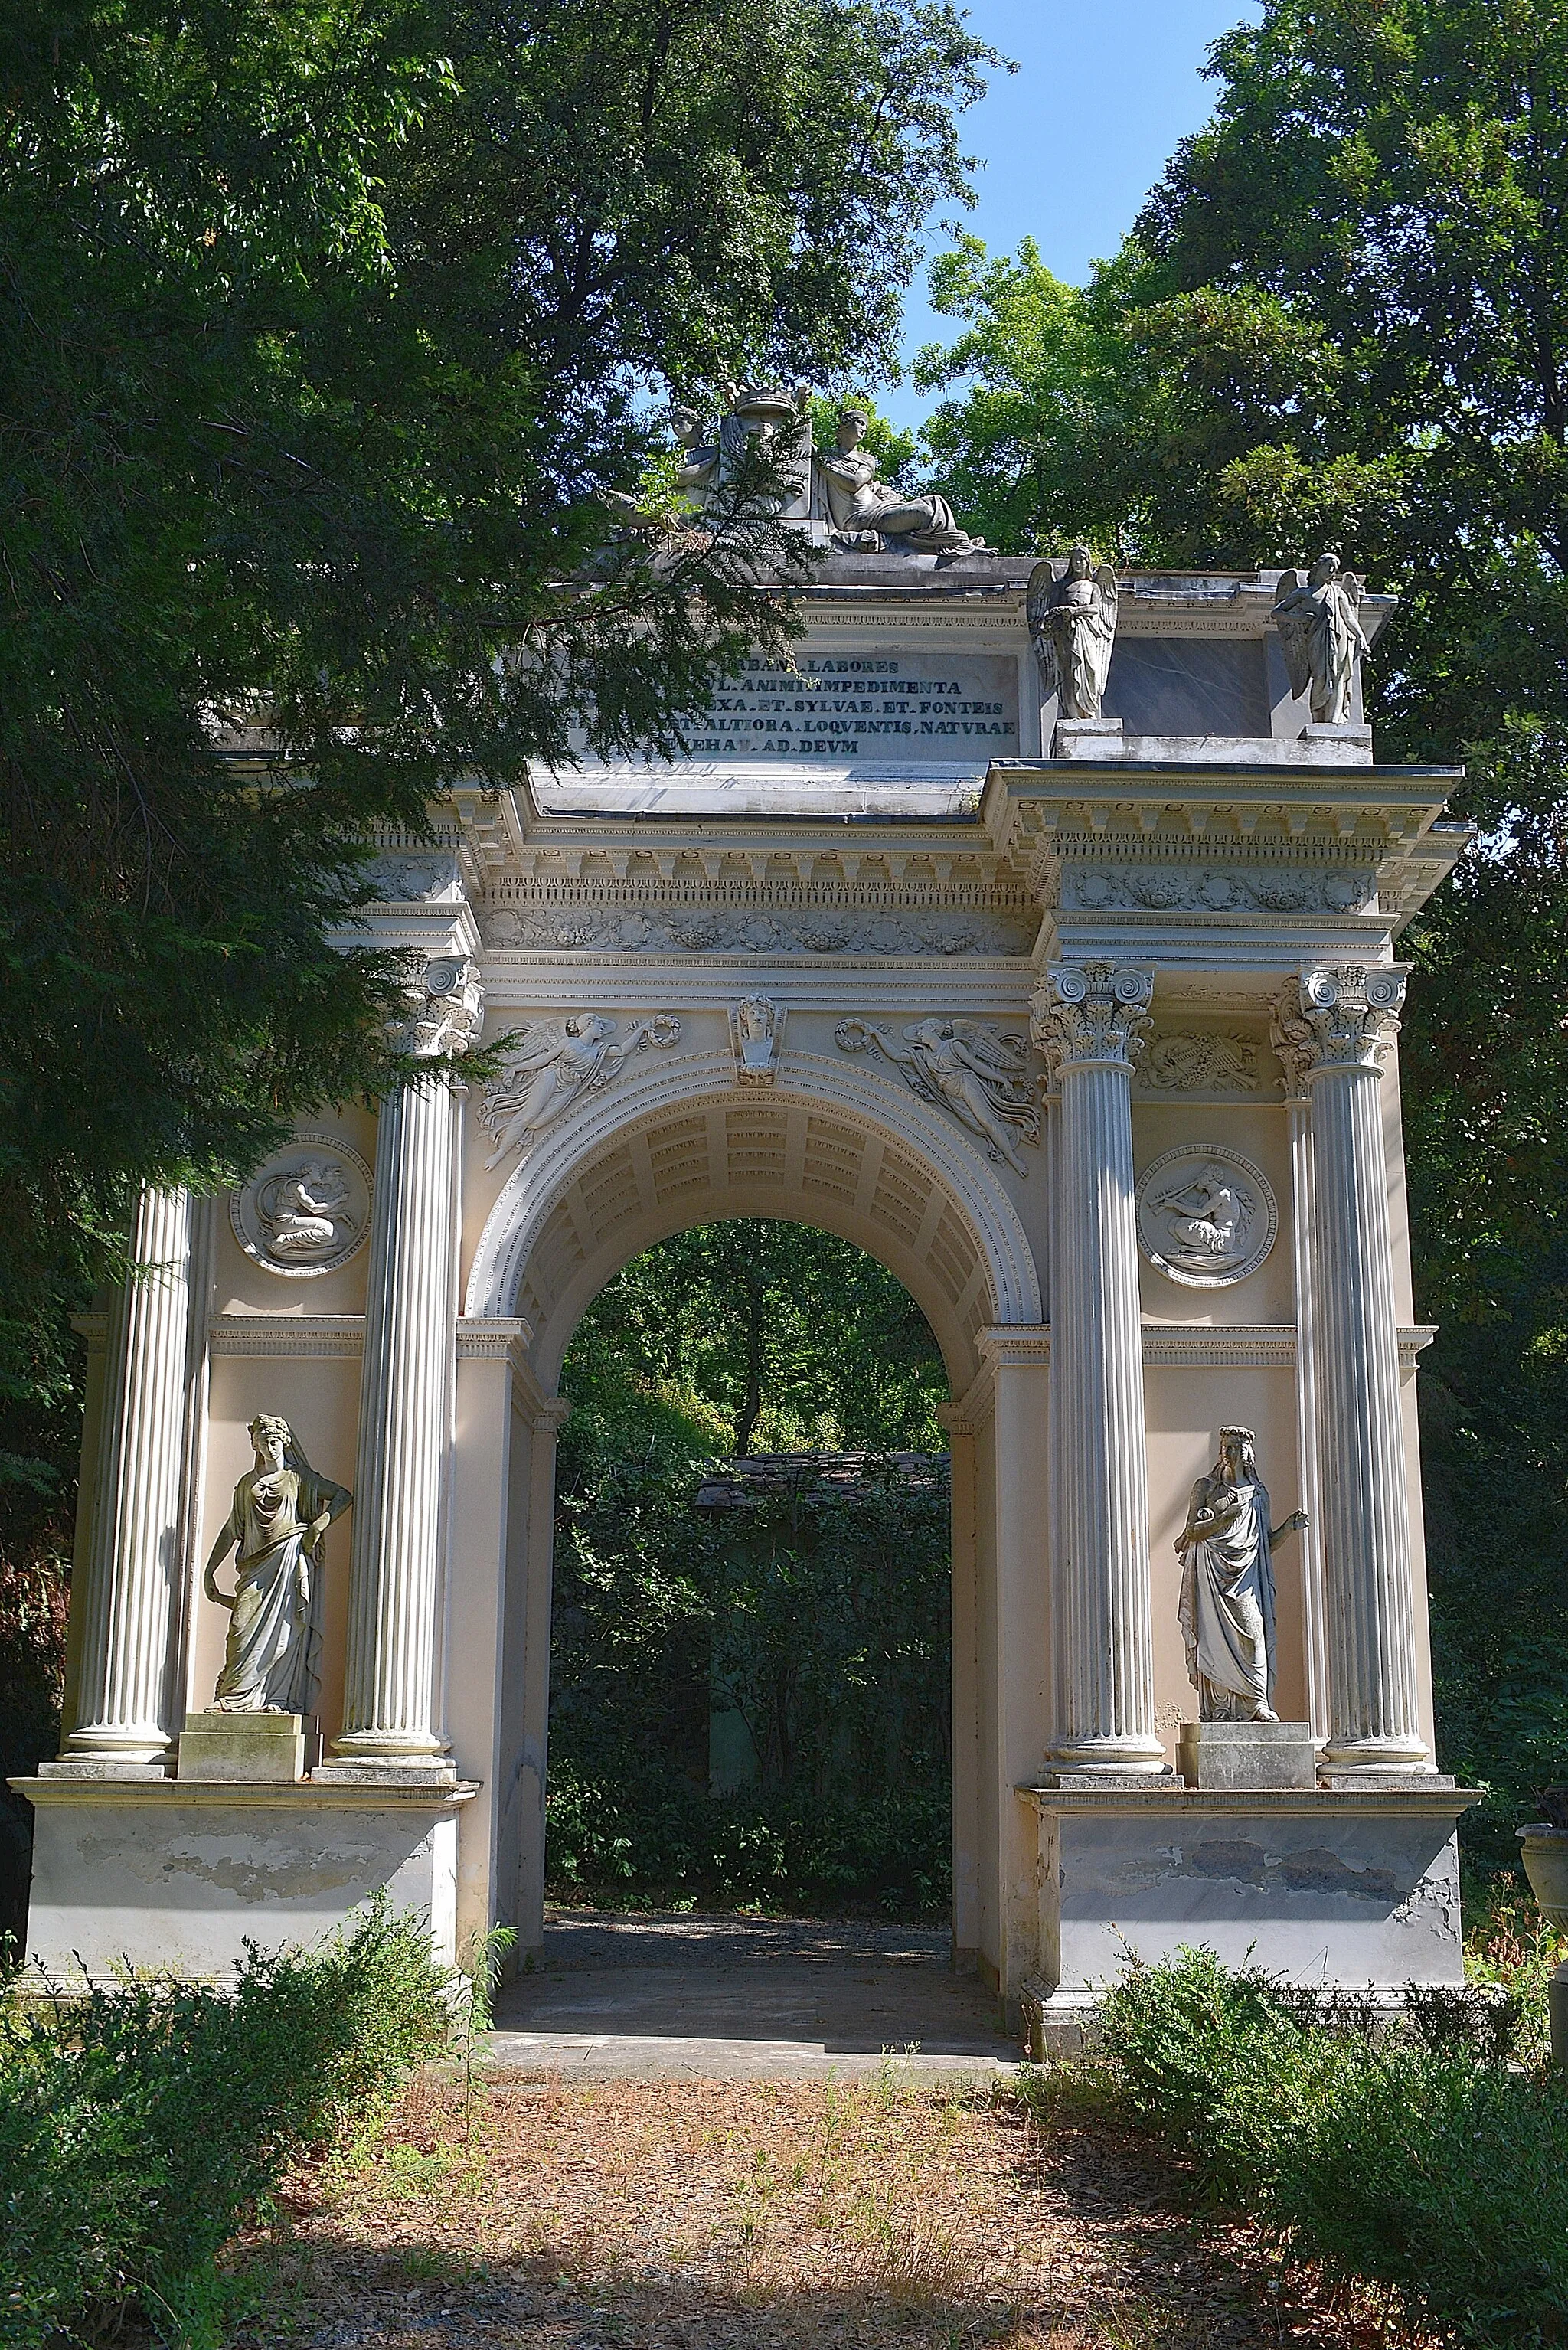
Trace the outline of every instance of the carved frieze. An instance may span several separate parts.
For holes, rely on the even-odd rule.
[[[835,905],[783,910],[737,904],[655,904],[628,910],[624,905],[584,902],[499,910],[487,917],[483,929],[487,945],[501,951],[598,953],[805,955],[911,955],[1025,956],[1033,940],[1031,920],[963,909],[882,910]]]
[[[680,1041],[680,1023],[673,1014],[662,1014],[633,1022],[624,1035],[617,1035],[618,1023],[601,1014],[587,1013],[535,1022],[524,1027],[498,1077],[484,1089],[479,1111],[480,1123],[494,1146],[485,1163],[492,1170],[512,1152],[525,1158],[543,1132],[581,1095],[604,1090],[631,1056],[651,1045],[663,1050]]]
[[[231,1223],[241,1246],[253,1260],[269,1272],[288,1278],[316,1277],[337,1270],[354,1255],[369,1237],[371,1176],[367,1161],[342,1141],[322,1134],[306,1133],[268,1159],[245,1185],[230,1195]]]
[[[1253,1040],[1238,1034],[1203,1030],[1161,1031],[1150,1040],[1138,1074],[1142,1087],[1158,1092],[1253,1094],[1260,1088],[1260,1047]]]
[[[1180,1285],[1205,1288],[1228,1287],[1248,1277],[1264,1263],[1278,1233],[1278,1210],[1274,1193],[1259,1167],[1230,1148],[1183,1145],[1158,1157],[1138,1180],[1136,1194],[1137,1235],[1144,1255],[1166,1276]]]
[[[1321,869],[1305,866],[1252,867],[1171,863],[1130,867],[1106,865],[1068,866],[1063,879],[1061,902],[1064,909],[1082,911],[1123,910],[1202,912],[1347,913],[1376,906],[1376,875],[1371,870],[1335,866]]]
[[[905,1025],[899,1037],[882,1024],[856,1018],[840,1023],[835,1031],[838,1048],[846,1053],[874,1052],[892,1063],[919,1098],[952,1116],[982,1143],[988,1157],[1023,1177],[1029,1172],[1017,1143],[1039,1144],[1040,1111],[1030,1077],[1028,1039],[972,1019],[930,1017]]]

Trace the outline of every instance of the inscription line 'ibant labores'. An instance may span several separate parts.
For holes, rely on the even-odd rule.
[[[1017,746],[1016,713],[1002,682],[989,672],[1002,665],[940,655],[926,657],[923,674],[910,674],[910,664],[888,657],[804,656],[794,670],[759,659],[749,660],[716,691],[706,712],[693,721],[692,754],[789,758],[876,756],[882,747],[905,756],[919,743],[948,747],[970,739],[993,755],[1006,755]]]

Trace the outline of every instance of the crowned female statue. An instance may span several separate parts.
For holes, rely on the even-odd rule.
[[[1271,1550],[1290,1533],[1306,1526],[1306,1516],[1299,1510],[1271,1530],[1269,1493],[1257,1476],[1253,1433],[1246,1429],[1222,1429],[1217,1463],[1192,1489],[1186,1527],[1174,1546],[1184,1565],[1178,1615],[1185,1640],[1189,1676],[1199,1693],[1201,1720],[1276,1721],[1272,1703],[1275,1674],[1275,1588]]]
[[[318,1545],[329,1523],[351,1505],[351,1492],[314,1472],[301,1451],[286,1419],[262,1414],[249,1425],[256,1465],[235,1484],[231,1515],[216,1539],[203,1574],[206,1596],[231,1611],[225,1658],[213,1700],[215,1711],[278,1712],[308,1717],[316,1713],[320,1686],[323,1591]],[[238,1547],[237,1583],[232,1596],[218,1590],[214,1572],[230,1549]]]
[[[816,461],[823,476],[829,514],[836,529],[849,536],[869,530],[883,536],[902,538],[916,553],[961,554],[983,546],[983,541],[971,538],[960,525],[947,499],[934,493],[906,498],[878,480],[878,461],[861,446],[869,421],[865,412],[847,407],[839,415],[835,449],[818,452]]]

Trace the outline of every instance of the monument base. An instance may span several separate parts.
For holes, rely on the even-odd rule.
[[[299,1783],[304,1777],[304,1738],[302,1719],[299,1715],[213,1711],[189,1715],[178,1741],[177,1782],[184,1783]]]
[[[1136,1957],[1152,1964],[1174,1957],[1183,1946],[1207,1948],[1231,1968],[1256,1966],[1295,1982],[1354,1990],[1397,2002],[1404,1985],[1463,1981],[1456,1821],[1479,1794],[1428,1784],[1342,1794],[1296,1789],[1228,1793],[1199,1792],[1166,1779],[1138,1790],[1023,1784],[1016,1793],[1037,1816],[1038,1962],[1032,1989],[1042,2029],[1054,2017],[1080,2039],[1101,1991]]]
[[[180,1781],[107,1783],[31,1777],[8,1782],[35,1807],[34,1858],[27,1939],[27,1965],[66,1983],[112,1980],[128,1967],[212,1980],[229,1975],[250,1941],[266,1950],[317,1941],[344,1923],[376,1890],[385,1888],[395,1910],[427,1917],[437,1958],[455,1964],[459,1819],[478,1783],[443,1789],[326,1787],[312,1780],[268,1784]]]
[[[1183,1722],[1178,1731],[1178,1768],[1188,1787],[1212,1794],[1315,1789],[1318,1760],[1309,1723],[1220,1721]]]

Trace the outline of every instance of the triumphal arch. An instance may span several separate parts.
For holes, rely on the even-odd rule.
[[[36,1777],[31,1953],[51,1967],[225,1966],[243,1943],[310,1938],[384,1884],[452,1950],[496,1919],[538,1939],[543,1890],[554,1461],[562,1356],[585,1306],[631,1254],[689,1225],[739,1214],[800,1219],[865,1246],[908,1285],[940,1341],[952,1392],[955,1955],[1013,2002],[1070,2021],[1120,1958],[1195,1941],[1309,1979],[1386,1986],[1459,1976],[1455,1788],[1435,1765],[1415,1398],[1416,1357],[1399,1102],[1400,934],[1465,844],[1443,809],[1456,770],[1380,765],[1360,710],[1360,663],[1394,611],[1330,556],[1301,574],[1168,575],[994,556],[937,500],[885,492],[851,416],[820,455],[782,397],[751,393],[713,440],[684,425],[682,483],[700,498],[738,433],[796,432],[794,524],[814,544],[794,660],[756,657],[694,722],[687,758],[536,774],[503,796],[457,790],[433,812],[437,843],[387,850],[367,929],[421,958],[422,1048],[511,1034],[504,1074],[468,1091],[434,1082],[312,1124],[229,1200],[148,1192],[134,1237],[141,1274],[88,1324],[91,1368],[65,1742]]]

